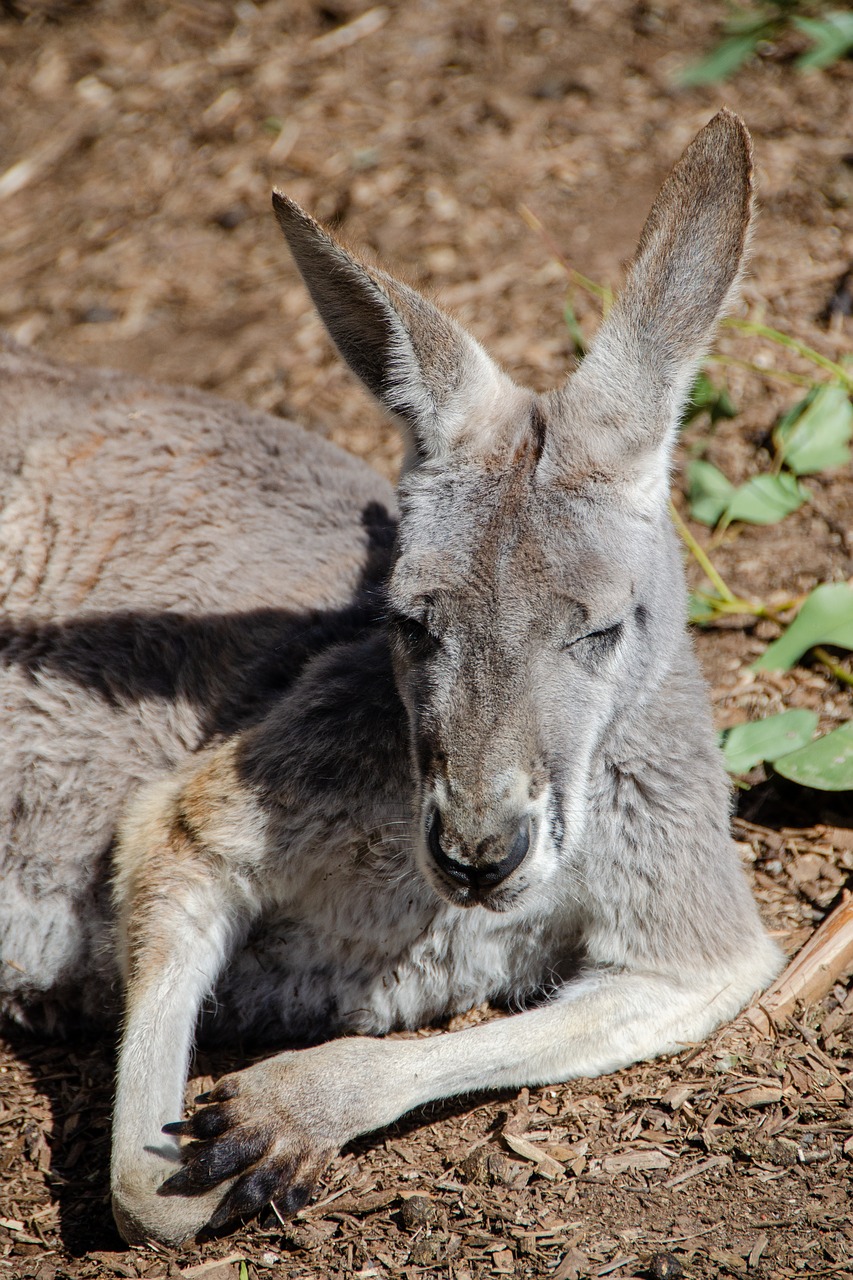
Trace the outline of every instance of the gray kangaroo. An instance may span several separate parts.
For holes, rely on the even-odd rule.
[[[11,346],[2,361],[2,662],[0,1004],[7,1017],[46,1030],[124,1010],[114,1118],[112,1188],[115,1217],[126,1240],[177,1243],[275,1202],[295,1212],[339,1146],[434,1098],[597,1075],[702,1039],[776,975],[780,955],[763,930],[728,833],[729,792],[686,628],[682,561],[667,510],[671,447],[691,379],[740,272],[751,211],[751,151],[744,124],[724,110],[690,144],[653,205],[625,286],[567,385],[541,396],[516,386],[458,325],[405,285],[359,262],[283,195],[274,209],[313,300],[346,361],[402,428],[408,451],[397,498],[368,467],[290,424],[206,397],[104,373],[69,372]],[[221,1079],[189,1118],[180,1118],[194,1035],[300,1045]],[[380,1039],[384,1032],[438,1021],[488,999],[523,1010],[501,1020],[425,1039]]]

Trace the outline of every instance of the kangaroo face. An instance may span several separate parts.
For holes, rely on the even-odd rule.
[[[410,472],[402,484],[399,553],[389,590],[389,617],[398,687],[409,714],[413,764],[419,789],[420,837],[417,854],[420,871],[444,898],[462,907],[479,904],[501,912],[546,898],[583,830],[589,767],[612,716],[638,695],[648,663],[646,653],[662,585],[678,567],[670,564],[659,522],[622,509],[604,490],[594,500],[554,480],[529,439],[500,459],[427,465]]]
[[[683,628],[684,588],[668,515],[669,462],[679,417],[704,348],[741,268],[751,208],[751,158],[747,134],[735,118],[724,111],[690,145],[651,209],[625,288],[611,307],[580,367],[562,387],[542,397],[515,385],[459,325],[412,289],[375,268],[364,267],[286,197],[275,196],[276,213],[313,300],[345,359],[406,433],[407,462],[400,488],[402,519],[389,601],[398,686],[408,712],[420,811],[419,863],[426,878],[451,902],[506,910],[545,895],[581,837],[592,762],[609,722],[624,716],[652,683],[662,684]]]

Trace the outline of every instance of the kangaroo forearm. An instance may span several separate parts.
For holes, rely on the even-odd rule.
[[[730,973],[682,984],[661,974],[600,972],[577,979],[552,1004],[462,1031],[413,1040],[345,1039],[299,1053],[284,1053],[252,1068],[254,1114],[275,1116],[294,1111],[302,1115],[317,1114],[318,1139],[340,1143],[388,1124],[418,1105],[473,1091],[560,1082],[583,1076],[595,1076],[699,1040],[742,1004],[755,982]],[[231,1078],[236,1084],[247,1073]]]
[[[406,1103],[397,1113],[424,1103],[485,1088],[505,1088],[561,1082],[572,1078],[597,1076],[664,1052],[674,1052],[702,1039],[724,1020],[734,1015],[778,967],[775,949],[768,944],[761,970],[752,956],[740,966],[679,982],[662,974],[594,972],[568,985],[550,1005],[458,1032],[415,1041],[375,1042],[376,1060],[371,1066],[368,1094],[375,1102],[370,1124],[362,1131],[388,1122],[390,1108],[384,1100],[383,1085]]]

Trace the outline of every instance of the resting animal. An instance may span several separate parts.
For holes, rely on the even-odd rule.
[[[342,355],[405,432],[407,457],[397,496],[366,466],[293,425],[207,397],[105,373],[68,372],[11,345],[2,357],[0,727],[0,1005],[6,1017],[47,1029],[124,1010],[111,1161],[114,1214],[126,1239],[176,1243],[275,1201],[295,1210],[340,1145],[433,1098],[599,1074],[703,1038],[776,974],[780,955],[763,930],[728,833],[729,790],[687,632],[681,556],[668,516],[669,457],[693,375],[740,270],[751,211],[751,144],[741,121],[723,111],[693,141],[656,198],[625,286],[579,368],[564,386],[541,396],[515,385],[465,331],[410,288],[357,261],[293,203],[277,194],[274,209],[313,299]],[[188,1119],[179,1118],[196,1026],[208,1037],[305,1044],[223,1078]],[[524,1009],[509,1018],[427,1039],[382,1040],[382,1033],[442,1019],[488,999]]]

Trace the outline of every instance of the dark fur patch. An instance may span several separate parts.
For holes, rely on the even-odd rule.
[[[534,401],[531,408],[531,420],[530,425],[534,447],[534,465],[538,465],[544,451],[547,435],[547,422],[541,406],[538,402]]]
[[[367,503],[360,519],[368,538],[361,576],[350,601],[338,608],[297,611],[269,608],[219,614],[188,614],[138,610],[86,614],[58,622],[21,619],[0,619],[0,667],[19,667],[35,680],[44,673],[56,673],[79,684],[114,707],[128,707],[145,698],[187,701],[201,712],[203,741],[237,732],[264,718],[275,700],[291,688],[310,661],[326,650],[371,632],[380,620],[384,606],[383,590],[396,534],[396,522],[381,503]]]

